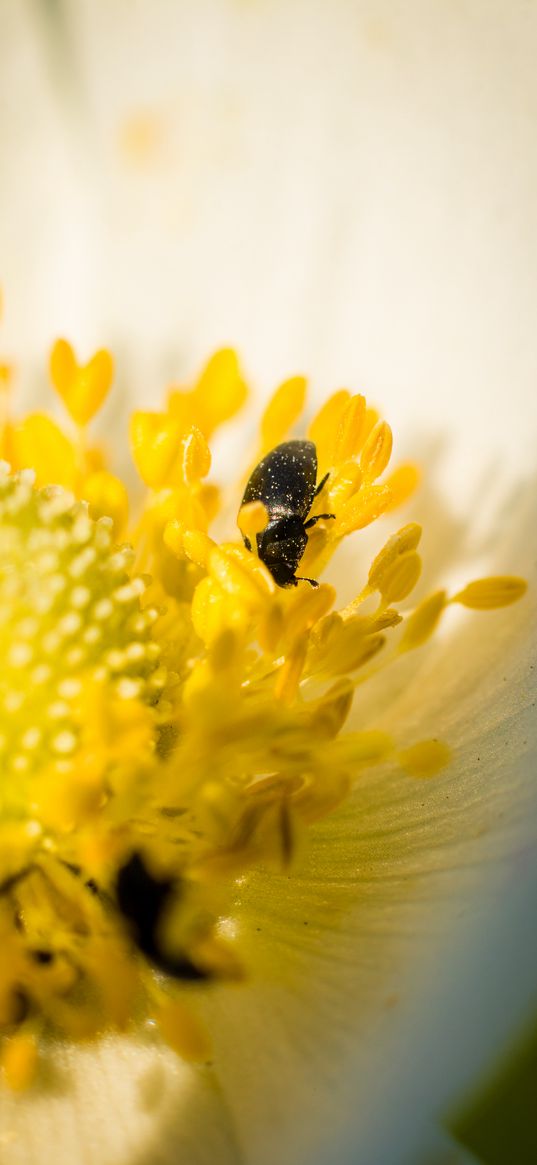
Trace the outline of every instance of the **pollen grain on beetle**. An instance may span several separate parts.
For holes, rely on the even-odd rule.
[[[392,447],[392,431],[363,397],[339,390],[326,401],[299,440],[291,439],[305,402],[305,382],[297,376],[279,387],[261,418],[257,446],[242,468],[232,509],[212,477],[209,440],[244,404],[248,391],[234,351],[217,351],[191,389],[172,388],[161,411],[135,411],[129,423],[134,463],[147,492],[137,508],[88,429],[113,384],[113,360],[103,349],[82,365],[68,342],[60,339],[52,350],[48,376],[67,413],[63,425],[38,412],[21,417],[10,412],[8,365],[2,388],[0,499],[0,756],[3,776],[0,797],[0,1059],[10,1087],[26,1088],[50,1036],[76,1040],[155,1018],[166,1041],[188,1060],[209,1057],[208,1037],[191,1007],[186,983],[242,978],[247,972],[238,943],[218,928],[237,880],[258,864],[291,865],[296,831],[337,808],[364,769],[387,759],[418,778],[431,777],[450,759],[446,742],[393,739],[370,724],[343,732],[357,683],[430,639],[451,602],[476,610],[507,605],[523,595],[524,581],[509,576],[471,582],[453,596],[438,590],[412,607],[410,596],[421,572],[420,527],[413,522],[392,533],[361,580],[357,598],[338,610],[336,591],[320,577],[340,542],[408,499],[418,475],[410,464],[387,473]]]

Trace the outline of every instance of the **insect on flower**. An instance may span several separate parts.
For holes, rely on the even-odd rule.
[[[267,511],[269,520],[264,530],[257,535],[258,556],[267,567],[278,586],[285,588],[297,585],[299,581],[308,581],[314,588],[319,585],[315,579],[298,577],[295,572],[304,554],[308,540],[307,530],[321,520],[333,519],[336,515],[324,513],[308,518],[313,502],[323,489],[328,477],[328,472],[317,485],[317,454],[315,444],[309,440],[292,440],[279,444],[262,459],[251,474],[242,499],[242,505],[255,501],[262,502]],[[251,550],[250,540],[245,535],[244,540],[247,549]]]
[[[158,879],[151,874],[140,853],[134,853],[118,871],[116,887],[116,894],[120,912],[129,925],[135,945],[144,953],[155,966],[175,978],[190,981],[206,979],[210,976],[186,955],[170,954],[163,948],[159,933],[166,909],[172,896],[180,891],[180,881],[167,878]]]
[[[440,589],[399,613],[421,574],[420,526],[413,521],[392,533],[374,559],[354,600],[337,611],[335,587],[316,583],[286,598],[276,588],[297,588],[299,566],[318,577],[340,542],[404,501],[416,484],[416,469],[401,465],[382,481],[392,450],[391,428],[361,396],[340,390],[327,400],[309,426],[307,440],[284,440],[305,406],[305,381],[295,376],[278,387],[260,419],[259,460],[246,485],[240,519],[243,540],[218,541],[210,535],[221,493],[211,480],[210,436],[242,407],[247,391],[236,355],[226,348],[212,357],[192,389],[171,391],[165,410],[134,413],[130,425],[133,458],[148,492],[143,512],[130,518],[128,492],[88,437],[87,428],[111,387],[114,361],[104,348],[81,365],[68,341],[57,340],[50,357],[50,378],[74,425],[74,440],[46,414],[36,413],[0,424],[0,429],[0,609],[0,945],[0,1074],[15,1091],[30,1085],[48,1032],[83,1041],[107,1029],[124,1031],[144,1017],[155,1021],[164,1040],[186,1059],[206,1063],[212,1053],[205,1024],[184,994],[188,985],[242,980],[250,971],[240,933],[234,934],[235,884],[253,868],[290,866],[296,834],[338,808],[364,770],[390,759],[412,778],[429,779],[450,761],[448,742],[396,737],[370,726],[343,732],[356,685],[367,680],[367,664],[383,652],[385,666],[427,642],[452,603],[482,611],[508,605],[524,595],[525,580],[507,575],[475,580],[452,596]],[[328,480],[329,502],[316,501]],[[383,634],[404,624],[395,641]]]

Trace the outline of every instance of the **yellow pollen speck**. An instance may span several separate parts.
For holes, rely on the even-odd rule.
[[[435,775],[450,762],[452,754],[450,749],[444,742],[433,739],[421,742],[402,751],[397,755],[401,766],[413,776],[419,778],[429,778]]]

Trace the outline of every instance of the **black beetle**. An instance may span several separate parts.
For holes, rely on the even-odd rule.
[[[185,954],[172,955],[162,950],[159,932],[166,910],[172,898],[180,892],[180,881],[166,878],[158,879],[150,873],[140,853],[134,852],[119,870],[116,883],[116,894],[118,907],[129,928],[134,943],[155,966],[169,975],[182,980],[194,982],[211,978],[211,973],[199,967]]]
[[[270,520],[264,530],[256,536],[259,557],[267,567],[277,585],[284,588],[297,585],[299,581],[307,581],[313,586],[319,585],[314,579],[298,577],[295,572],[305,551],[308,539],[307,531],[319,520],[334,518],[334,514],[319,514],[307,519],[315,497],[319,494],[328,478],[327,473],[317,486],[317,456],[315,444],[308,440],[292,440],[279,444],[262,459],[251,474],[242,499],[242,505],[256,501],[263,502]],[[245,546],[251,551],[251,542],[244,536]]]

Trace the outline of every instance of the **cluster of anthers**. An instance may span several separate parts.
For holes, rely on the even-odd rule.
[[[210,480],[210,437],[243,406],[248,393],[233,351],[217,351],[192,390],[172,389],[162,411],[133,413],[129,429],[133,459],[148,494],[132,520],[125,486],[106,466],[104,451],[88,441],[88,427],[113,382],[113,359],[103,350],[82,366],[67,341],[58,341],[51,353],[50,378],[69,415],[68,432],[42,412],[13,420],[8,409],[10,368],[1,367],[0,488],[0,938],[0,1055],[5,1078],[14,1089],[27,1086],[48,1036],[84,1040],[108,1028],[125,1030],[151,1016],[168,1042],[187,1058],[207,1058],[207,1038],[191,1007],[185,984],[241,977],[247,972],[232,941],[223,939],[217,925],[234,880],[256,864],[291,863],[297,830],[335,809],[364,769],[389,757],[415,776],[431,776],[450,758],[447,746],[436,740],[419,741],[402,752],[387,734],[369,727],[341,734],[356,690],[373,670],[428,641],[450,602],[477,609],[505,605],[523,594],[524,582],[509,577],[477,581],[450,597],[441,589],[401,615],[397,605],[408,598],[420,575],[420,527],[412,522],[393,534],[375,558],[357,598],[338,611],[334,587],[289,578],[289,560],[300,561],[300,575],[316,581],[340,542],[408,498],[418,477],[411,465],[385,476],[392,445],[391,430],[361,396],[338,390],[311,421],[291,486],[273,452],[289,455],[288,437],[303,411],[306,383],[297,376],[279,387],[262,415],[257,449],[231,501]],[[263,534],[281,516],[301,519],[300,532],[282,547]],[[215,524],[227,532],[227,541],[215,540]]]

